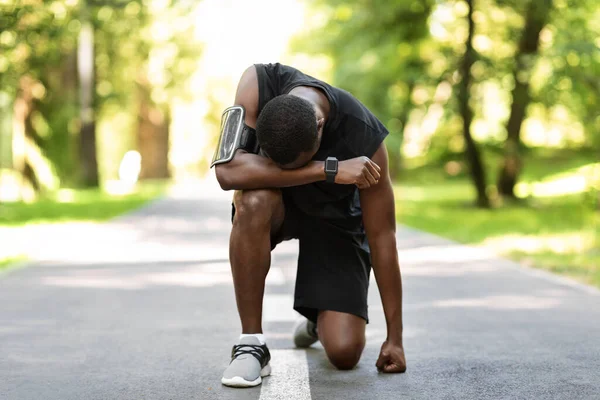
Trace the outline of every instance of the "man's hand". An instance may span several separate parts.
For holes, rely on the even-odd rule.
[[[365,189],[375,185],[379,182],[381,170],[379,166],[367,157],[364,156],[338,162],[338,172],[335,178],[335,183],[340,184],[356,185],[360,189]]]
[[[372,266],[381,298],[386,321],[387,338],[382,347],[376,365],[379,370],[385,373],[397,373],[406,371],[406,363],[402,341],[403,324],[402,317],[402,286],[395,232],[396,228],[395,202],[393,188],[388,169],[387,151],[383,143],[371,158],[381,167],[381,180],[376,186],[360,191],[360,201],[363,212],[363,221],[369,244],[371,250]]]
[[[385,341],[382,346],[379,357],[376,363],[376,366],[379,371],[386,373],[402,373],[406,371],[406,361],[403,347],[388,341]]]

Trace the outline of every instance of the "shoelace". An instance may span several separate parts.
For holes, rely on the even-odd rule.
[[[234,345],[232,351],[232,360],[240,356],[240,355],[249,354],[256,358],[262,366],[265,360],[268,356],[269,352],[267,347],[263,345],[255,345],[243,344],[241,345]]]

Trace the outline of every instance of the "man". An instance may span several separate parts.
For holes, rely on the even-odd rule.
[[[294,340],[297,347],[307,347],[320,340],[331,363],[340,370],[352,369],[358,362],[365,345],[365,329],[367,321],[367,295],[371,264],[380,290],[387,326],[387,340],[383,343],[376,367],[383,372],[404,372],[406,367],[402,338],[402,286],[396,246],[394,196],[388,172],[387,152],[383,141],[389,132],[370,111],[349,93],[303,73],[297,69],[278,64],[254,64],[243,73],[236,92],[235,105],[224,113],[220,143],[215,156],[216,176],[223,190],[234,190],[230,244],[230,258],[238,310],[242,326],[239,342],[233,347],[231,362],[223,374],[222,383],[229,386],[244,387],[257,386],[270,372],[270,356],[262,330],[262,305],[266,276],[269,270],[271,252],[279,242],[295,238],[299,239],[299,254],[294,309],[306,318],[295,329]]]

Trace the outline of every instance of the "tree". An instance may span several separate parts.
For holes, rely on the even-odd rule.
[[[516,60],[513,71],[514,87],[512,91],[512,101],[510,115],[506,125],[507,136],[504,146],[504,156],[498,177],[497,186],[499,194],[511,198],[516,198],[514,190],[522,164],[520,135],[527,108],[531,100],[529,89],[529,82],[538,51],[540,33],[547,22],[552,5],[552,0],[531,0],[526,13],[525,25],[516,56]]]
[[[78,64],[80,115],[80,169],[81,173],[80,182],[84,187],[99,187],[99,178],[97,157],[96,134],[96,109],[94,100],[96,88],[95,83],[95,61],[94,28],[86,0],[81,0],[81,6],[80,14],[81,28],[79,33],[78,50]]]
[[[538,58],[537,68],[546,70],[542,81],[532,99],[550,110],[558,105],[567,108],[576,122],[580,123],[585,133],[585,147],[596,149],[600,148],[600,95],[600,47],[597,43],[600,36],[600,24],[594,22],[592,16],[600,13],[600,4],[595,0],[575,0],[561,1],[555,0],[546,25],[543,31],[547,39],[544,48]]]
[[[15,170],[20,174],[25,181],[25,183],[29,183],[35,192],[40,192],[41,186],[31,161],[28,155],[28,148],[31,142],[35,140],[35,131],[33,127],[33,117],[36,105],[35,100],[34,89],[36,82],[31,76],[23,75],[19,81],[19,86],[14,104],[13,129],[13,149],[14,153],[13,157]]]
[[[156,179],[167,178],[170,176],[168,155],[169,149],[169,129],[170,123],[169,110],[167,106],[157,105],[152,99],[151,93],[152,87],[144,75],[137,79],[138,112],[137,141],[138,149],[141,155],[141,164],[140,179]]]
[[[100,108],[127,108],[136,116],[132,127],[133,133],[131,143],[141,154],[140,179],[158,179],[170,177],[169,155],[171,103],[176,99],[184,99],[190,95],[188,81],[192,77],[202,47],[190,39],[193,35],[193,19],[189,18],[195,6],[194,2],[154,2],[137,1],[128,3],[123,7],[114,7],[109,10],[105,9],[98,12],[99,34],[97,40],[99,53],[102,57],[103,67],[97,77],[111,89],[100,97]]]
[[[473,47],[473,40],[475,29],[475,23],[473,19],[474,3],[475,0],[467,0],[468,8],[468,13],[467,17],[468,25],[468,35],[465,44],[465,52],[461,61],[459,69],[461,77],[457,94],[459,107],[463,122],[463,132],[465,143],[465,153],[470,169],[470,173],[477,192],[477,206],[486,208],[490,206],[489,200],[486,190],[486,181],[484,168],[478,148],[471,134],[471,126],[473,119],[473,112],[469,104],[471,85],[471,69],[475,60],[475,51]]]
[[[340,0],[317,0],[310,3],[318,10],[326,15],[325,24],[317,27],[297,39],[295,47],[299,51],[314,54],[327,54],[333,62],[333,84],[349,91],[367,105],[390,130],[390,135],[387,141],[391,175],[395,176],[400,172],[403,134],[415,104],[412,100],[413,90],[420,85],[432,84],[430,77],[426,72],[426,65],[429,60],[422,55],[429,44],[427,21],[435,1],[430,0],[361,0],[350,3]]]
[[[109,157],[113,160],[120,155],[104,154],[95,147],[108,141],[100,135],[110,130],[98,128],[127,113],[127,120],[135,120],[140,110],[147,112],[139,119],[154,122],[159,121],[159,129],[153,129],[150,135],[136,135],[138,124],[121,124],[108,151],[114,153],[135,142],[136,136],[145,138],[139,142],[152,148],[152,152],[144,155],[145,162],[155,163],[144,174],[151,177],[168,175],[169,127],[170,103],[175,99],[183,99],[188,95],[187,82],[195,70],[201,49],[191,38],[194,26],[193,9],[198,3],[188,0],[158,2],[143,0],[88,0],[76,2],[68,0],[30,0],[26,2],[7,0],[1,5],[0,34],[0,116],[11,114],[12,123],[3,122],[2,127],[15,125],[8,140],[14,142],[15,154],[1,152],[2,162],[14,159],[16,169],[30,187],[55,189],[58,184],[82,184],[86,186],[98,186],[102,172],[98,170]],[[163,25],[158,28],[169,35],[156,35],[155,23],[160,20]],[[1,143],[5,144],[7,135],[3,133]]]
[[[12,109],[12,133],[14,170],[24,178],[24,183],[37,191],[55,187],[54,173],[64,173],[73,158],[67,149],[63,147],[59,153],[55,151],[54,143],[59,143],[69,137],[69,131],[65,129],[57,129],[56,123],[68,125],[71,118],[72,108],[65,105],[63,97],[49,89],[61,87],[60,83],[61,69],[68,54],[72,54],[75,47],[75,34],[68,28],[75,8],[66,1],[55,1],[50,4],[35,0],[27,2],[10,1],[2,6],[2,18],[0,18],[0,92]],[[62,117],[54,120],[48,116],[57,111]]]

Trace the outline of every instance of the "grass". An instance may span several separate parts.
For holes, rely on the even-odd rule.
[[[25,261],[27,257],[21,256],[17,256],[15,257],[11,257],[0,259],[0,271],[4,270],[2,269],[7,269],[13,265],[19,262]]]
[[[5,203],[0,203],[0,226],[20,226],[29,224],[52,223],[60,223],[78,221],[90,221],[95,222],[104,221],[138,208],[165,192],[166,183],[145,183],[139,185],[130,193],[115,195],[99,189],[63,189],[53,194],[32,203],[17,202]]]
[[[405,171],[396,189],[398,219],[401,223],[464,243],[489,247],[500,254],[534,267],[542,268],[572,277],[584,282],[600,287],[600,213],[596,207],[593,190],[581,191],[582,171],[592,171],[597,165],[593,154],[562,152],[558,154],[538,154],[525,161],[521,187],[525,193],[532,195],[523,201],[501,205],[489,210],[479,209],[472,206],[475,193],[469,180],[462,172],[453,177],[447,174],[442,165],[421,167]],[[554,189],[551,196],[542,189],[552,188],[554,184]],[[569,182],[577,184],[572,191]],[[536,196],[537,190],[546,196]],[[494,182],[493,177],[487,182]]]
[[[136,186],[134,189],[119,195],[98,189],[63,189],[31,203],[20,202],[0,203],[0,228],[6,229],[5,234],[10,233],[13,228],[20,229],[35,224],[56,224],[72,222],[98,222],[105,221],[131,211],[140,207],[164,193],[167,187],[166,183],[159,182],[145,183]],[[15,255],[10,253],[4,253],[0,252],[0,271],[11,267],[15,264],[27,259],[27,254]]]

